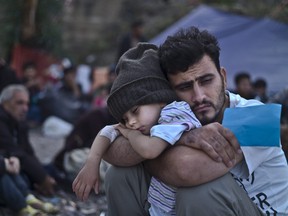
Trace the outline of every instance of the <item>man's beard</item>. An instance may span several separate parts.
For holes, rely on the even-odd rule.
[[[201,104],[208,104],[215,112],[214,116],[210,117],[204,114],[206,113],[200,114],[202,117],[203,118],[199,118],[196,114],[197,119],[198,118],[202,125],[206,125],[213,122],[219,122],[222,120],[222,116],[225,104],[225,92],[224,83],[222,82],[221,90],[220,90],[218,99],[216,103],[214,105],[213,102],[207,101],[204,100]],[[198,105],[194,105],[193,107],[197,106]]]

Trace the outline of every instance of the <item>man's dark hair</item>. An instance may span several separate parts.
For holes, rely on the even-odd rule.
[[[267,87],[267,83],[264,79],[260,78],[256,80],[253,85],[255,89],[256,88],[266,88]]]
[[[220,63],[219,59],[220,53],[220,48],[217,39],[206,30],[202,31],[195,27],[193,27],[186,29],[182,29],[172,36],[169,36],[164,43],[160,46],[159,51],[160,64],[166,76],[169,74],[174,74],[180,71],[183,72],[187,70],[190,66],[196,64],[202,59],[204,55],[208,55],[214,63],[218,71],[220,72]]]
[[[240,82],[244,79],[249,79],[250,81],[250,74],[248,72],[242,71],[240,72],[239,72],[235,75],[234,82],[236,86],[238,86]]]

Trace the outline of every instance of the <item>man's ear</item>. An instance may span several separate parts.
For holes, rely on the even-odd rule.
[[[221,67],[220,72],[220,74],[222,78],[225,89],[226,89],[227,85],[227,82],[226,71],[224,67]]]

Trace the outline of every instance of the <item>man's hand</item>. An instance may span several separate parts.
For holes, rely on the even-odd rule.
[[[225,128],[219,123],[212,123],[205,126],[190,131],[184,135],[181,139],[179,143],[197,149],[201,150],[214,160],[218,162],[223,162],[227,167],[231,167],[235,165],[236,159],[236,154],[242,154],[239,143],[233,133],[229,130]]]
[[[9,158],[5,158],[5,166],[8,173],[13,174],[18,174],[20,171],[20,162],[18,158],[13,156]]]

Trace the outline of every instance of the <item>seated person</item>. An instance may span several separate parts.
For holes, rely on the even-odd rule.
[[[15,156],[19,158],[21,165],[21,171],[27,176],[32,187],[35,187],[38,191],[44,195],[50,195],[54,194],[54,187],[56,184],[55,179],[48,175],[48,174],[40,162],[35,155],[28,136],[28,128],[25,119],[28,111],[29,101],[29,93],[27,89],[22,85],[9,85],[3,89],[0,98],[0,135],[1,139],[0,146],[0,151],[9,156]]]
[[[74,67],[64,68],[63,76],[60,82],[53,88],[49,89],[44,93],[42,98],[40,99],[39,104],[41,111],[44,120],[50,116],[55,116],[69,123],[73,124],[79,119],[83,112],[87,111],[90,107],[90,103],[86,101],[86,99],[83,95],[81,85],[77,83],[76,78],[76,70]]]
[[[7,207],[19,216],[32,216],[36,216],[46,215],[42,213],[58,213],[58,208],[54,206],[50,203],[44,202],[36,198],[30,191],[27,184],[24,179],[20,174],[20,166],[21,168],[20,162],[18,158],[13,156],[9,158],[5,158],[0,154],[0,203]]]
[[[42,118],[38,102],[40,94],[42,91],[44,84],[42,80],[37,73],[37,69],[35,63],[31,61],[28,62],[24,63],[22,67],[23,77],[20,82],[28,89],[29,93],[30,101],[29,106],[29,110],[27,115],[27,119],[29,126],[33,127],[38,125],[42,122]]]

